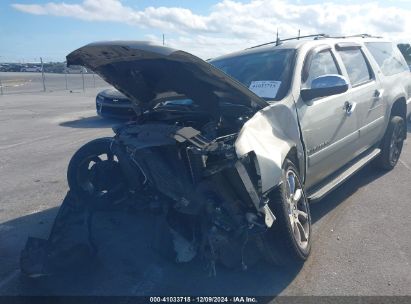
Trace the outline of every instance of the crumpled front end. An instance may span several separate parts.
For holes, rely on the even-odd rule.
[[[210,266],[217,261],[227,264],[235,264],[246,269],[245,251],[240,249],[251,245],[256,256],[258,251],[256,244],[257,239],[252,237],[261,234],[274,223],[275,217],[268,206],[269,196],[262,196],[259,170],[253,153],[238,158],[235,147],[235,142],[239,133],[221,135],[212,139],[193,127],[181,127],[151,124],[130,126],[118,131],[116,140],[128,156],[128,160],[137,165],[151,191],[157,192],[167,209],[165,217],[175,239],[184,239],[190,248],[202,257],[206,257]],[[181,255],[176,247],[176,256]],[[150,147],[144,138],[151,142]],[[163,136],[162,140],[158,141]]]
[[[110,151],[118,161],[121,177],[115,179],[126,183],[116,190],[107,189],[98,194],[72,189],[62,206],[49,239],[45,241],[30,239],[22,255],[22,269],[27,275],[35,276],[47,273],[59,268],[59,264],[68,264],[64,257],[67,252],[76,252],[75,258],[89,258],[97,254],[99,245],[93,242],[91,216],[97,212],[111,212],[101,206],[112,206],[116,208],[123,206],[133,206],[142,212],[159,212],[167,230],[162,232],[172,237],[172,254],[176,262],[189,262],[197,257],[205,260],[211,275],[215,273],[215,263],[220,262],[228,266],[246,269],[248,264],[258,259],[258,236],[273,224],[275,218],[268,205],[269,197],[262,195],[260,171],[254,154],[250,153],[239,158],[236,153],[235,144],[238,133],[225,134],[213,138],[190,126],[183,127],[169,124],[148,122],[143,124],[128,124],[115,129],[116,135],[109,142]],[[113,166],[103,165],[106,160],[93,164],[105,170]],[[102,171],[103,175],[111,175],[118,170]],[[160,244],[158,250],[165,251]],[[118,189],[123,189],[119,195]]]

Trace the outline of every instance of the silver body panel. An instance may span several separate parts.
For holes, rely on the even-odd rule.
[[[303,101],[300,96],[301,85],[301,73],[306,55],[316,45],[325,44],[329,46],[344,76],[348,79],[348,74],[335,46],[342,39],[326,39],[319,41],[308,42],[300,48],[299,57],[297,61],[293,86],[293,95],[296,102],[303,141],[306,148],[306,179],[305,186],[308,188],[319,183],[365,151],[378,144],[383,137],[388,124],[393,103],[399,99],[410,100],[411,73],[407,71],[391,76],[384,76],[379,67],[364,45],[364,42],[388,42],[380,39],[372,39],[355,38],[343,40],[352,41],[360,45],[363,52],[367,59],[374,74],[374,79],[355,88],[350,84],[347,92],[340,94],[321,98],[308,102]],[[355,104],[355,109],[349,116],[344,110],[344,105],[347,101]],[[375,98],[375,91],[380,91],[380,96]],[[410,107],[408,103],[408,115],[410,112]]]

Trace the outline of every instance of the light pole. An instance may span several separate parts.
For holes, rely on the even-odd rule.
[[[85,85],[84,72],[84,68],[85,67],[81,66],[81,70],[82,80],[83,92],[85,92]]]
[[[43,86],[43,91],[46,92],[45,80],[44,69],[42,57],[40,57],[41,65],[42,78]]]
[[[65,84],[66,90],[68,90],[68,86],[67,71],[67,67],[64,71],[65,75]]]
[[[3,95],[3,86],[1,81],[1,77],[0,79],[0,95]],[[0,57],[2,57],[1,55]]]

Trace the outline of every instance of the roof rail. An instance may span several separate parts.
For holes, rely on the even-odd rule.
[[[271,44],[275,44],[277,45],[281,44],[281,42],[285,41],[294,40],[298,40],[302,38],[313,38],[315,39],[326,38],[329,36],[325,34],[313,34],[311,35],[300,36],[283,39],[278,39],[275,41],[270,42],[254,46],[247,48],[248,49],[256,48],[259,47]]]
[[[357,37],[362,38],[384,38],[381,36],[376,36],[365,33],[363,33],[361,34],[350,35],[344,36],[328,36],[328,38],[342,38],[340,39],[347,38],[353,38]]]
[[[273,44],[278,45],[285,41],[294,40],[298,40],[302,38],[314,38],[314,40],[329,38],[340,39],[349,38],[353,38],[357,37],[362,38],[384,38],[381,36],[376,36],[365,33],[360,34],[351,35],[343,36],[332,36],[325,34],[316,34],[301,36],[294,37],[283,39],[278,39],[275,41],[265,43],[254,46],[248,48],[246,49],[251,49],[267,45]]]

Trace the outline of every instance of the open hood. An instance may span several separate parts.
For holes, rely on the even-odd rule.
[[[205,61],[191,54],[182,51],[145,42],[132,41],[122,41],[118,42],[100,42],[87,45],[67,55],[67,65],[82,65],[92,70],[132,100],[134,104],[144,110],[155,106],[159,100],[164,100],[164,96],[169,96],[183,95],[191,99],[202,108],[213,113],[218,114],[218,104],[221,99],[257,108],[262,108],[268,105],[266,101],[256,95],[239,82]]]

